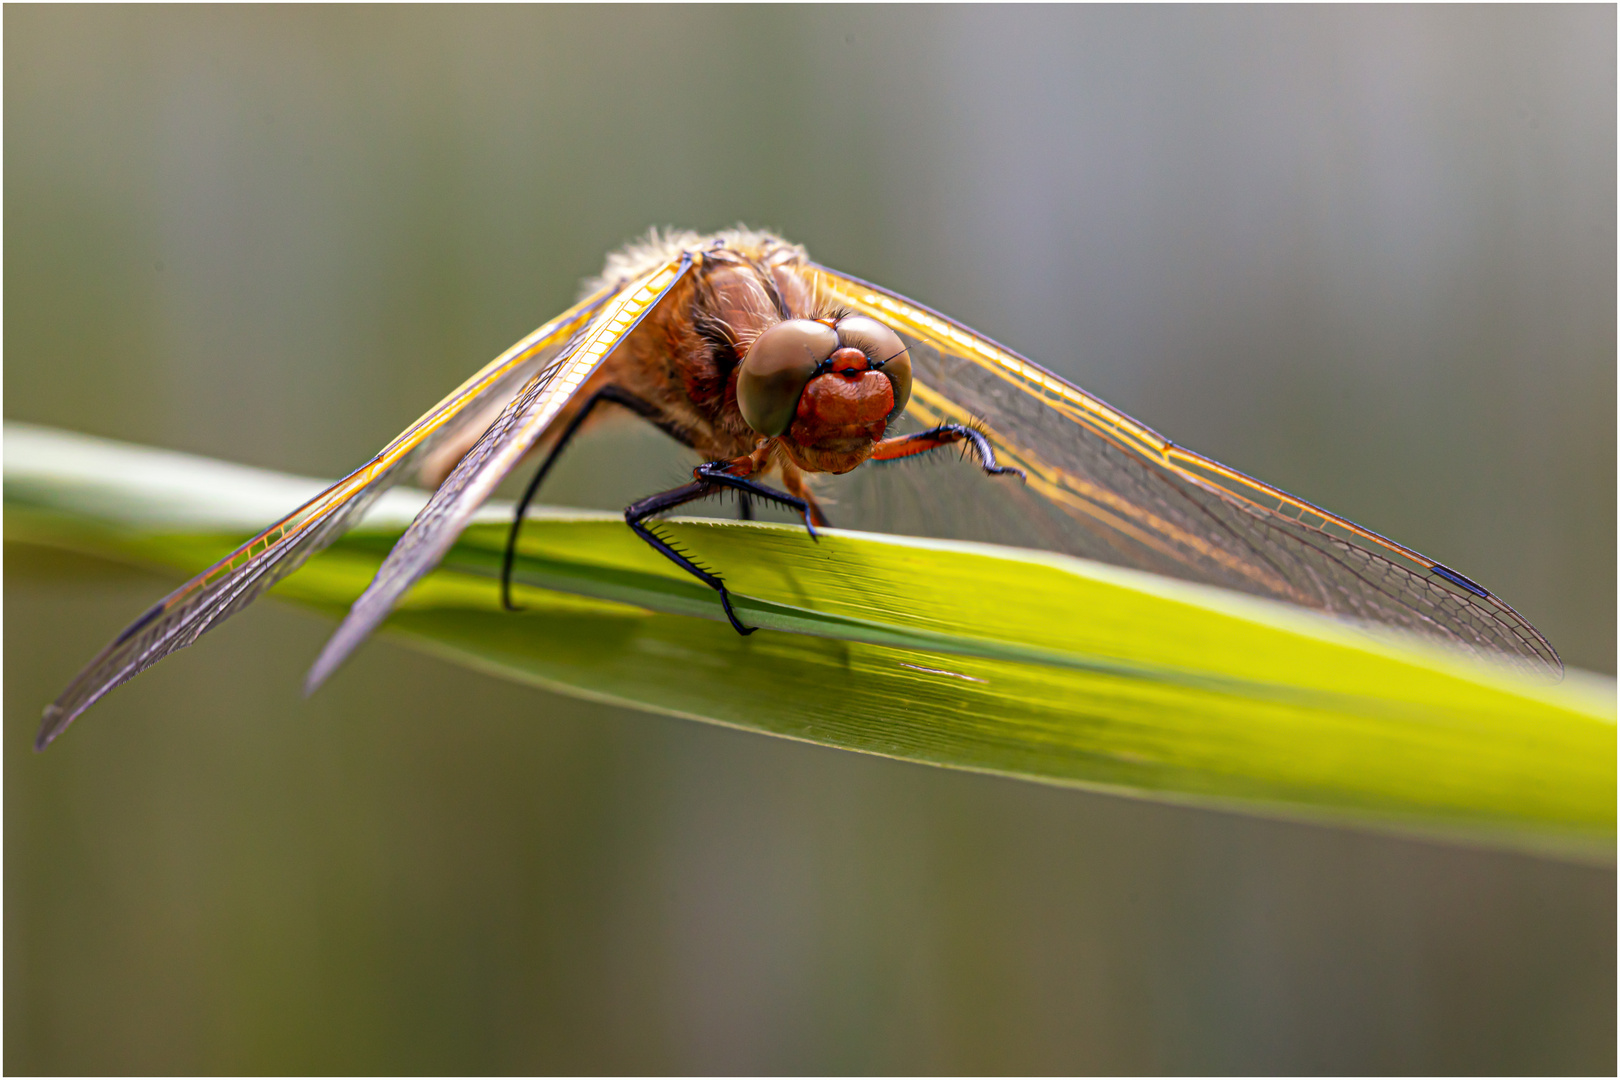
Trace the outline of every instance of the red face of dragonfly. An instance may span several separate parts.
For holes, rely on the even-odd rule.
[[[903,410],[910,397],[911,371],[908,350],[892,330],[867,316],[852,315],[838,318],[784,320],[764,331],[747,349],[737,375],[735,395],[739,411],[752,430],[768,437],[780,437],[780,447],[799,468],[814,472],[846,473],[868,460],[891,420]]]

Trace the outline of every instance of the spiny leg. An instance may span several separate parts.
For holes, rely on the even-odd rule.
[[[626,522],[633,531],[657,551],[719,593],[723,609],[733,628],[741,635],[751,634],[756,628],[748,627],[741,623],[732,608],[729,593],[720,577],[705,570],[658,536],[643,523],[647,517],[709,496],[719,490],[718,486],[703,480],[642,499],[626,508],[624,514]]]
[[[730,462],[722,461],[701,465],[694,470],[694,476],[700,480],[707,480],[719,487],[727,487],[737,490],[743,498],[753,497],[792,509],[800,514],[812,539],[817,539],[816,526],[826,524],[825,520],[817,521],[819,513],[807,499],[779,491],[747,478],[746,473],[739,474],[736,470],[749,468],[753,462],[749,457]]]
[[[511,602],[511,580],[517,542],[526,512],[539,487],[563,451],[598,404],[612,402],[628,408],[686,446],[692,446],[692,441],[684,430],[666,420],[657,407],[623,388],[611,384],[601,388],[589,398],[566,427],[527,487],[516,508],[504,553],[501,578],[501,596],[503,607],[510,612],[520,610]]]
[[[643,522],[651,516],[712,495],[725,488],[732,488],[747,498],[757,498],[793,509],[800,513],[812,538],[817,539],[809,505],[806,501],[773,489],[748,479],[746,473],[752,471],[753,460],[747,457],[728,462],[724,461],[708,463],[694,470],[695,482],[638,501],[624,510],[626,523],[648,544],[719,594],[724,612],[735,630],[744,637],[758,628],[743,625],[733,610],[729,593],[721,577],[700,567],[684,554],[658,536]]]
[[[972,446],[985,473],[992,475],[1015,474],[1022,479],[1026,478],[1023,469],[999,465],[989,442],[981,432],[963,425],[951,423],[909,435],[885,439],[877,443],[871,461],[892,461],[921,454],[966,441]]]

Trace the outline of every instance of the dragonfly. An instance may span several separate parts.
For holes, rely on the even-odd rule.
[[[813,535],[830,525],[812,480],[955,448],[992,481],[994,510],[975,519],[1000,522],[1018,543],[1235,590],[1425,637],[1541,676],[1561,677],[1559,654],[1529,622],[1485,587],[1435,560],[1175,443],[1032,361],[944,315],[892,291],[818,264],[801,247],[771,233],[740,228],[708,234],[657,231],[611,256],[576,304],[538,328],[474,374],[360,467],[155,604],[113,639],[45,710],[35,748],[43,749],[103,695],[236,613],[343,533],[384,490],[414,475],[436,488],[313,664],[304,687],[313,692],[382,623],[399,599],[442,559],[480,506],[527,456],[551,447],[517,507],[500,588],[509,608],[512,551],[528,505],[570,439],[606,406],[639,416],[703,458],[688,483],[637,501],[625,509],[626,524],[662,555],[715,591],[730,625],[747,635],[721,572],[695,563],[657,530],[661,514],[718,495],[734,495],[747,517],[756,502],[793,513]]]

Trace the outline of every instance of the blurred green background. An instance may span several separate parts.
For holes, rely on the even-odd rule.
[[[317,476],[356,466],[475,367],[566,304],[606,251],[654,224],[775,226],[829,264],[889,285],[1005,341],[1179,440],[1446,561],[1507,597],[1578,666],[1615,671],[1615,8],[120,8],[5,9],[5,416]],[[267,603],[112,695],[44,757],[27,752],[41,706],[169,581],[12,545],[5,562],[5,1068],[6,1072],[1600,1072],[1616,1068],[1614,871],[1189,810],[927,769],[568,700],[496,682],[378,641],[309,702],[297,690],[331,624]],[[609,431],[566,461],[549,498],[612,507],[683,466],[664,443]]]

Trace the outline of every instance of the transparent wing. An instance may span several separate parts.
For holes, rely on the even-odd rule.
[[[1544,674],[1561,675],[1562,663],[1546,639],[1507,604],[1463,575],[1394,542],[1180,446],[998,344],[895,293],[819,267],[818,286],[827,301],[873,316],[895,329],[911,347],[915,387],[906,417],[919,426],[953,421],[983,428],[1002,460],[1026,470],[1029,482],[1019,490],[1000,484],[994,497],[1010,503],[1023,534],[1015,541],[1272,598],[1341,616],[1398,627]]]
[[[319,686],[387,616],[402,595],[444,557],[474,513],[542,435],[571,398],[614,349],[673,287],[691,265],[691,255],[684,255],[622,288],[552,362],[534,375],[444,481],[388,555],[374,579],[330,639],[306,678],[306,694]]]
[[[171,653],[194,642],[202,633],[247,605],[343,533],[377,497],[405,476],[423,451],[478,411],[478,405],[514,392],[516,386],[551,365],[561,349],[615,294],[604,289],[537,329],[478,372],[388,444],[376,457],[279,521],[149,609],[96,656],[46,710],[35,745],[42,750],[82,712],[113,688]]]

